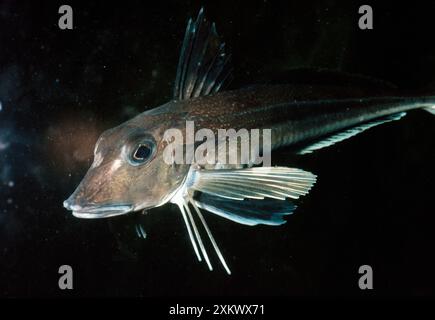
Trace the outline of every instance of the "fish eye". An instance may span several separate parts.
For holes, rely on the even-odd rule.
[[[145,163],[153,156],[155,149],[155,143],[151,141],[143,141],[134,147],[129,158],[131,164],[135,165],[139,165]]]

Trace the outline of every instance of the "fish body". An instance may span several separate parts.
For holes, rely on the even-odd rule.
[[[246,225],[282,225],[286,216],[294,212],[298,198],[307,194],[317,180],[316,174],[297,168],[266,166],[259,167],[252,157],[245,163],[238,157],[235,162],[224,163],[214,154],[211,161],[201,164],[197,161],[167,162],[168,146],[175,144],[166,134],[173,129],[180,133],[182,142],[175,145],[187,153],[188,148],[195,151],[204,146],[205,142],[188,139],[188,123],[192,124],[195,130],[206,129],[214,135],[221,130],[262,130],[262,141],[267,140],[265,130],[270,130],[270,149],[291,146],[296,155],[306,154],[335,144],[373,127],[402,118],[409,110],[421,108],[435,114],[435,96],[415,96],[404,94],[392,86],[359,76],[321,72],[316,72],[302,80],[295,78],[291,83],[257,85],[237,90],[223,91],[225,84],[231,77],[229,58],[213,24],[207,21],[202,8],[196,20],[189,20],[182,48],[175,82],[173,99],[162,106],[143,112],[127,122],[104,132],[96,143],[93,164],[73,194],[63,204],[78,218],[104,218],[157,207],[169,203],[177,204],[183,217],[192,246],[199,260],[204,260],[212,271],[212,266],[201,233],[206,233],[220,261],[229,274],[230,270],[202,214],[203,210]],[[142,226],[139,233],[145,238]]]
[[[184,127],[186,121],[193,121],[198,128],[209,128],[215,131],[219,129],[235,129],[272,128],[272,148],[307,143],[317,138],[381,118],[419,108],[430,108],[435,105],[435,97],[423,97],[401,96],[392,90],[388,92],[382,92],[357,88],[332,86],[290,85],[260,85],[244,89],[221,92],[211,96],[206,96],[180,101],[173,101],[139,115],[136,120],[141,123],[144,117],[151,115],[161,115],[163,119],[177,113],[181,121],[178,121],[180,131]]]

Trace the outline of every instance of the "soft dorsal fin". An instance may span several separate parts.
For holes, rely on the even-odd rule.
[[[181,100],[202,96],[218,92],[229,80],[231,75],[230,56],[225,53],[225,44],[220,40],[214,23],[210,23],[204,16],[204,10],[202,7],[195,22],[191,19],[189,19],[181,49],[174,89],[174,99]]]
[[[366,130],[384,123],[399,120],[407,114],[404,112],[399,113],[373,120],[347,129],[343,131],[337,132],[313,143],[313,144],[307,146],[298,152],[298,154],[306,154],[323,148],[328,147],[342,141],[352,137]]]

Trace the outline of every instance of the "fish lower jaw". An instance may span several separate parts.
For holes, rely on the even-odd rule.
[[[131,211],[123,212],[107,212],[97,213],[85,212],[81,212],[73,211],[72,214],[74,217],[84,219],[96,219],[107,218],[122,215],[129,213]]]
[[[85,219],[92,219],[107,218],[115,216],[123,215],[133,211],[133,206],[127,205],[117,205],[115,206],[109,206],[93,208],[88,209],[84,208],[79,210],[72,210],[72,215],[75,217]]]

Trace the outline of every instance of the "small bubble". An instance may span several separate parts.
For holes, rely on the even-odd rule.
[[[9,187],[14,187],[14,181],[9,181],[8,184]]]
[[[13,203],[13,199],[12,198],[8,198],[7,200],[7,204],[12,204]]]

